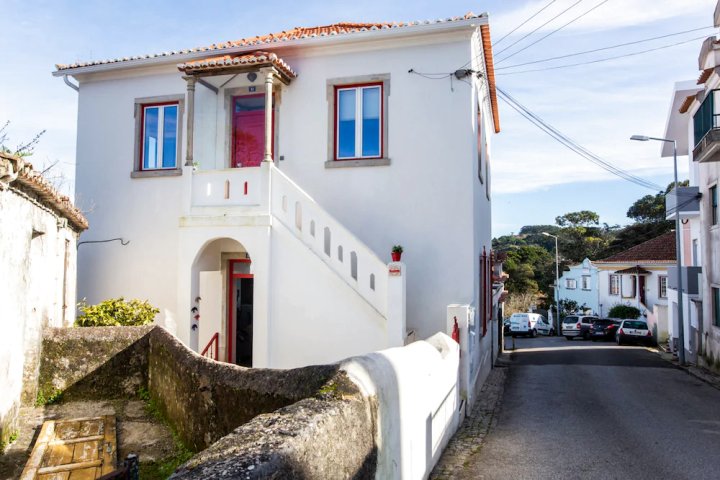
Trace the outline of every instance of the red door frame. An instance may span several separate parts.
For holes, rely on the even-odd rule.
[[[233,351],[232,347],[233,343],[234,332],[232,319],[233,317],[234,297],[233,293],[234,287],[234,280],[240,278],[254,278],[254,274],[239,274],[233,273],[235,263],[251,263],[251,259],[230,259],[228,262],[228,285],[227,320],[227,363],[234,363],[232,355]]]
[[[231,149],[230,168],[242,168],[240,167],[234,167],[235,159],[235,100],[239,98],[266,97],[264,93],[255,93],[253,94],[237,95],[231,97],[231,106],[232,110],[231,115]],[[272,106],[271,110],[272,114],[271,127],[271,150],[273,159],[275,162],[275,95],[273,92],[272,97]],[[264,144],[263,142],[263,152],[264,150]]]

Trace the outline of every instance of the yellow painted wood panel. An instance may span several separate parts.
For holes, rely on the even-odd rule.
[[[115,470],[117,455],[115,416],[104,416],[64,420],[51,420],[44,423],[35,445],[20,480],[73,480],[94,479]]]

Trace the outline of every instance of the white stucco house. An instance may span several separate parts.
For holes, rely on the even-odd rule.
[[[598,269],[590,259],[586,258],[579,264],[570,266],[561,276],[558,289],[560,300],[571,300],[577,302],[578,307],[585,311],[589,310],[600,316],[599,299],[599,295],[600,289],[598,283],[599,282]]]
[[[183,51],[57,66],[55,73],[79,91],[76,198],[93,208],[88,214],[92,227],[83,238],[95,240],[122,237],[130,244],[101,244],[80,251],[78,295],[92,303],[118,296],[147,299],[161,310],[158,321],[196,351],[245,366],[286,368],[335,361],[348,356],[405,344],[408,338],[426,338],[438,331],[448,332],[448,310],[474,348],[472,366],[478,377],[490,367],[495,333],[491,254],[491,136],[500,130],[487,14],[420,23],[344,23],[286,31]],[[394,244],[404,246],[403,262],[388,262]],[[438,81],[417,72],[448,72]]]
[[[667,219],[673,219],[679,214],[682,224],[681,241],[682,301],[678,302],[679,277],[676,268],[671,269],[669,278],[670,316],[670,329],[677,345],[677,336],[679,309],[683,310],[685,347],[686,359],[696,361],[701,357],[711,363],[720,357],[720,221],[718,215],[718,182],[720,178],[720,132],[718,120],[720,113],[720,40],[711,35],[700,44],[698,59],[698,80],[679,82],[675,84],[664,136],[676,140],[678,156],[687,155],[690,185],[668,195],[666,203]],[[672,144],[665,144],[661,156],[673,158]],[[714,26],[720,26],[720,1],[714,11]]]
[[[46,327],[66,327],[72,325],[75,319],[76,251],[78,235],[88,227],[87,220],[66,196],[62,195],[25,159],[0,152],[0,260],[2,264],[0,271],[0,305],[2,305],[0,347],[0,449],[18,429],[19,408],[23,404],[34,404],[36,400],[42,330]]]
[[[675,232],[671,231],[606,258],[592,262],[598,270],[598,284],[599,314],[606,316],[614,305],[621,304],[637,307],[646,319],[658,342],[666,341],[668,335],[667,314],[667,298],[668,270],[675,262]]]
[[[674,230],[606,258],[592,261],[588,259],[564,272],[560,279],[560,300],[574,300],[582,307],[596,315],[607,317],[613,306],[620,304],[636,307],[647,320],[659,342],[667,341],[669,331],[667,306],[668,302],[668,271],[675,263],[675,243]]]

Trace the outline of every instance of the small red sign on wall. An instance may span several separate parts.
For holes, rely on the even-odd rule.
[[[390,267],[389,265],[389,276],[401,276],[401,268],[398,266],[391,265]]]

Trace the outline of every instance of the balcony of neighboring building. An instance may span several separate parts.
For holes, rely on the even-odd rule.
[[[702,285],[700,277],[702,270],[701,266],[681,266],[683,290],[682,291],[684,295],[696,296],[701,294]],[[678,270],[677,266],[669,266],[667,272],[667,289],[678,290]]]
[[[693,186],[688,187],[677,187],[668,192],[665,197],[666,215],[666,220],[674,220],[677,213],[680,217],[682,219],[698,217],[700,214],[700,198],[699,187]]]
[[[693,160],[699,162],[715,162],[720,161],[720,90],[716,90],[709,91],[693,118],[694,128],[694,139]]]

